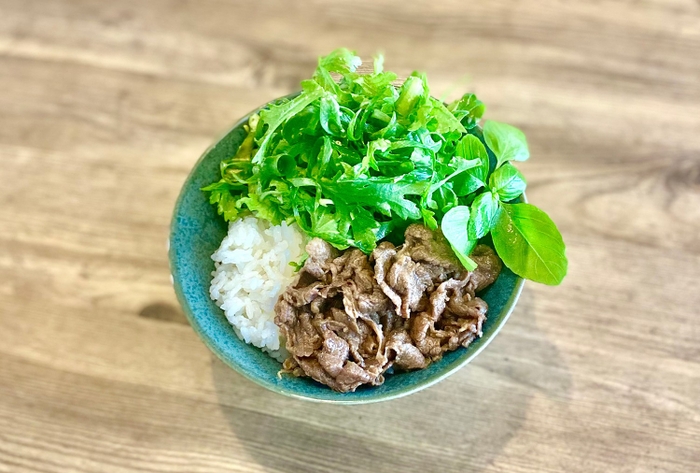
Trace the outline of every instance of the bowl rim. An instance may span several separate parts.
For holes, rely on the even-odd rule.
[[[190,325],[203,343],[227,366],[254,383],[276,393],[292,398],[319,403],[348,405],[369,404],[396,399],[410,395],[434,385],[455,373],[476,358],[492,341],[496,337],[510,317],[521,295],[526,280],[516,274],[516,283],[502,311],[505,312],[500,318],[487,338],[481,337],[483,341],[477,349],[454,361],[442,371],[401,390],[357,399],[338,399],[322,398],[302,394],[284,389],[265,380],[252,375],[238,364],[235,359],[226,354],[212,338],[203,331],[198,320],[194,316],[193,310],[183,292],[180,281],[181,277],[177,266],[174,262],[174,252],[171,242],[177,230],[177,216],[183,200],[197,169],[213,148],[234,130],[246,123],[251,115],[259,111],[273,101],[296,96],[298,92],[272,100],[246,114],[210,145],[194,164],[183,183],[173,208],[168,237],[168,261],[172,284],[177,298]],[[521,197],[524,203],[528,201],[524,192]]]

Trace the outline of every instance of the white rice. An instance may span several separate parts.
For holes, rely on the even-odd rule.
[[[290,263],[299,261],[304,251],[305,240],[303,235],[295,224],[288,225],[284,222],[280,225],[274,226],[267,222],[250,216],[230,223],[228,233],[212,256],[216,266],[210,288],[210,296],[224,312],[240,339],[262,349],[279,360],[283,360],[286,354],[281,343],[279,329],[274,322],[274,306],[279,296],[293,280],[296,274]]]

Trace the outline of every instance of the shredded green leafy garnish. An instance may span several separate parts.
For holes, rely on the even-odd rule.
[[[469,255],[478,240],[491,235],[498,254],[511,270],[523,277],[548,284],[559,284],[566,273],[567,262],[562,238],[553,222],[540,210],[531,205],[514,203],[526,188],[525,178],[509,161],[521,161],[530,157],[525,135],[515,127],[492,121],[479,125],[486,106],[471,93],[447,105],[431,96],[426,76],[415,71],[400,85],[396,85],[397,74],[383,70],[383,56],[375,57],[373,73],[357,73],[361,60],[355,53],[343,47],[320,59],[312,78],[301,83],[301,94],[275,101],[250,117],[246,127],[247,135],[235,155],[221,163],[221,179],[203,189],[224,219],[231,222],[246,212],[276,224],[295,221],[307,235],[324,239],[341,250],[353,246],[369,254],[383,238],[400,242],[402,233],[410,223],[421,222],[431,229],[441,229],[467,270],[476,268]]]

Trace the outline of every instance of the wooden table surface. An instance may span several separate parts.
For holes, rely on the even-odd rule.
[[[700,472],[700,2],[687,0],[390,1],[386,2],[167,0],[0,0],[0,472],[570,472]],[[403,399],[366,406],[328,406],[287,399],[260,388],[228,369],[207,350],[186,322],[170,285],[165,246],[171,210],[184,178],[202,151],[240,116],[261,103],[294,90],[313,69],[317,56],[344,45],[366,56],[383,49],[388,67],[404,75],[416,68],[427,72],[435,92],[473,90],[488,106],[487,117],[521,126],[529,138],[533,158],[521,166],[529,181],[529,198],[557,221],[568,245],[569,275],[560,288],[527,283],[520,305],[494,343],[472,363],[441,384]]]

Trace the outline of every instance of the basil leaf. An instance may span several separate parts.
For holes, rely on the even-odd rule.
[[[452,158],[447,166],[440,164],[436,167],[441,180],[431,185],[430,192],[433,192],[442,187],[449,181],[453,180],[457,176],[477,166],[480,164],[478,160],[467,160],[457,156]]]
[[[508,163],[506,163],[495,171],[490,177],[489,182],[489,186],[491,190],[497,193],[501,201],[507,202],[516,198],[522,194],[526,187],[526,182],[524,177],[515,167]]]
[[[475,159],[479,161],[478,165],[457,176],[454,180],[454,184],[453,189],[458,196],[465,196],[474,192],[482,187],[486,186],[486,182],[489,169],[489,160],[487,151],[483,144],[476,136],[470,135],[465,135],[457,144],[455,148],[455,154],[460,157],[471,160]]]
[[[498,196],[488,191],[481,194],[475,198],[471,206],[471,215],[468,226],[468,236],[470,240],[476,240],[483,237],[490,232],[495,222],[495,218],[499,208],[499,201]]]
[[[492,231],[493,240],[496,251],[507,267],[521,277],[549,285],[556,285],[560,284],[567,272],[568,261],[565,255],[565,244],[556,226],[547,214],[533,205],[524,203],[502,204],[496,224]]]
[[[476,243],[474,240],[470,240],[467,236],[467,226],[470,216],[470,212],[469,207],[463,206],[457,206],[448,211],[443,217],[441,224],[441,229],[443,234],[450,244],[455,254],[466,269],[472,271],[477,267],[476,263],[468,256],[473,249]]]
[[[497,167],[499,167],[504,163],[511,160],[520,161],[526,161],[529,157],[529,151],[525,135],[522,131],[517,128],[507,124],[490,120],[485,123],[483,129],[483,133],[486,143],[496,156],[497,160]]]

